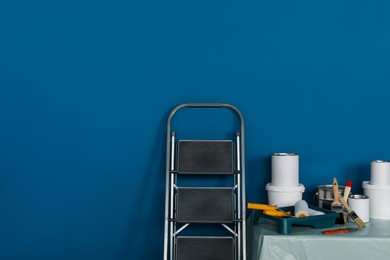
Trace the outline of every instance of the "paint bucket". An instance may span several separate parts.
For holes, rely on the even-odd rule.
[[[278,207],[291,206],[295,205],[296,201],[302,200],[302,195],[305,189],[305,187],[301,184],[298,185],[294,187],[284,187],[274,186],[270,183],[268,183],[265,188],[267,192],[268,196],[268,204],[271,205],[277,205]]]
[[[271,182],[272,186],[289,187],[297,187],[299,184],[299,155],[295,153],[273,153],[271,161],[272,180]]]
[[[332,184],[328,184],[326,185],[320,185],[317,187],[317,191],[315,195],[315,200],[320,208],[329,209],[331,209],[331,203],[332,203],[334,199],[333,192],[333,186]],[[345,186],[339,185],[339,193],[341,196],[343,195]]]
[[[390,186],[374,185],[373,185],[368,181],[364,181],[362,185],[364,191],[364,195],[368,196],[370,199],[369,212],[370,210],[370,218],[385,219],[390,219]]]
[[[380,160],[375,160],[371,162],[371,183],[372,185],[385,186],[389,186],[390,184],[390,161]]]
[[[350,207],[359,217],[363,222],[368,223],[369,221],[369,206],[370,202],[369,197],[364,195],[354,194],[355,195],[350,195],[348,199],[348,203]],[[354,220],[349,216],[347,221],[354,222]]]

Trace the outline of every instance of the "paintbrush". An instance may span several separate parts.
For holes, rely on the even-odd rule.
[[[343,206],[347,209],[349,215],[353,220],[359,227],[360,228],[365,228],[366,225],[365,224],[355,212],[350,208],[348,204],[340,194],[339,196],[339,200]]]
[[[352,185],[352,181],[350,180],[348,180],[344,190],[343,199],[346,201],[348,201],[348,199],[351,189]]]
[[[339,200],[339,190],[338,183],[336,178],[333,178],[333,192],[334,200],[331,205],[331,210],[337,212],[342,212],[343,208],[342,205]]]

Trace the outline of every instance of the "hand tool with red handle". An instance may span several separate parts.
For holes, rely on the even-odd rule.
[[[359,228],[342,228],[338,229],[328,230],[322,231],[322,234],[327,235],[332,235],[340,233],[347,233],[360,230]]]

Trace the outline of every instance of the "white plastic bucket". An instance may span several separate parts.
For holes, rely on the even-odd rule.
[[[299,182],[299,155],[295,153],[273,153],[271,160],[272,167],[271,172],[272,170],[272,180],[271,182],[273,186],[288,187],[294,187],[298,186]]]
[[[370,214],[370,218],[385,219],[390,219],[390,186],[374,185],[373,185],[368,181],[364,181],[362,185],[364,191],[364,195],[368,196],[370,200],[369,207]]]
[[[277,205],[278,207],[291,206],[295,205],[296,201],[302,200],[302,195],[305,189],[305,188],[301,183],[297,186],[293,187],[284,187],[274,186],[270,184],[272,183],[268,183],[266,186],[265,190],[267,190],[268,196],[268,204],[271,205]]]

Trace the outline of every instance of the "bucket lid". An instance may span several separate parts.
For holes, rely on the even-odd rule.
[[[305,188],[302,184],[300,184],[297,186],[290,187],[276,186],[271,185],[271,183],[268,183],[265,188],[265,190],[271,191],[288,192],[304,192]]]
[[[300,154],[294,153],[273,153],[272,156],[297,156]]]
[[[329,191],[333,192],[333,185],[331,184],[324,184],[326,185],[321,185],[317,186],[317,190],[325,191]],[[340,190],[344,190],[345,188],[346,187],[342,185],[338,185],[339,189]]]
[[[388,185],[372,185],[370,181],[363,181],[362,187],[364,188],[362,189],[375,190],[390,191],[390,186]]]

